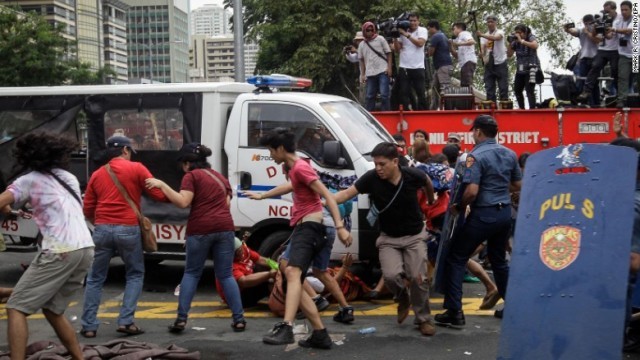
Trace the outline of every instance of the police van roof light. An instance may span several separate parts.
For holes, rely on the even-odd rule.
[[[304,78],[293,77],[287,75],[273,74],[271,75],[259,75],[250,77],[247,79],[247,83],[255,85],[257,87],[271,87],[294,88],[302,89],[303,88],[309,88],[312,84],[312,80]]]

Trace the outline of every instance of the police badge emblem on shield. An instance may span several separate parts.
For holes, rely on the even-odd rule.
[[[580,251],[580,244],[581,234],[580,229],[568,226],[555,226],[548,229],[542,233],[540,244],[540,257],[543,263],[552,270],[557,271],[563,270],[574,262],[578,258]]]

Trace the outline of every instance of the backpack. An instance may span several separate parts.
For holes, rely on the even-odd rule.
[[[452,178],[452,174],[448,166],[443,164],[437,163],[417,163],[416,168],[419,169],[427,174],[431,180],[435,192],[439,193],[450,189],[451,185]]]

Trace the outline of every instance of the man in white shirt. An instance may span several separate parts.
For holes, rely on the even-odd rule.
[[[474,73],[477,65],[477,59],[474,47],[476,43],[470,32],[466,31],[466,24],[463,22],[458,22],[453,25],[452,31],[456,38],[450,41],[450,50],[453,56],[457,58],[460,71],[460,75],[461,87],[465,87],[472,86]]]
[[[612,31],[612,38],[618,40],[618,73],[617,84],[618,91],[616,107],[620,108],[625,107],[629,91],[631,77],[632,67],[632,5],[631,1],[622,1],[620,7],[621,12],[619,17],[614,21]]]
[[[484,78],[486,95],[488,100],[496,102],[496,83],[497,81],[500,100],[508,100],[508,77],[507,58],[504,31],[497,29],[497,17],[493,15],[486,16],[486,22],[488,30],[487,33],[477,32],[477,34],[481,39],[481,50],[485,66],[485,71]]]
[[[597,53],[600,40],[594,35],[594,18],[592,14],[588,14],[583,17],[583,26],[578,28],[563,27],[565,31],[575,37],[578,37],[580,42],[581,48],[578,57],[578,61],[576,75],[581,78],[586,78],[592,67],[593,60]],[[591,98],[589,98],[589,105],[598,105],[600,96],[598,87],[594,87]],[[585,83],[585,79],[577,79],[576,84],[579,92],[582,92]]]
[[[419,26],[419,18],[417,14],[412,13],[407,16],[410,24],[408,32],[401,28],[398,29],[400,36],[399,38],[394,38],[393,42],[395,51],[399,53],[400,57],[398,80],[401,96],[401,102],[405,110],[409,109],[411,90],[415,91],[417,98],[417,102],[415,110],[427,110],[425,91],[425,73],[424,46],[428,37],[427,28]]]

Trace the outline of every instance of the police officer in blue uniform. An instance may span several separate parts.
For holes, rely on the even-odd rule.
[[[471,210],[462,227],[454,233],[445,265],[444,278],[444,287],[445,293],[444,304],[445,312],[435,316],[435,322],[457,325],[465,325],[465,320],[462,308],[462,286],[467,262],[477,247],[486,240],[488,244],[488,254],[500,296],[505,299],[509,268],[506,258],[506,253],[511,225],[510,191],[519,191],[522,176],[515,152],[497,143],[496,138],[498,127],[496,120],[488,115],[479,115],[474,121],[471,131],[476,145],[466,158],[466,167],[461,186],[465,187],[459,202],[451,206],[450,211],[464,215],[465,209],[470,206]]]

